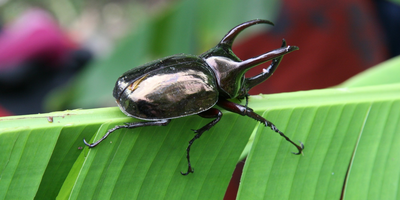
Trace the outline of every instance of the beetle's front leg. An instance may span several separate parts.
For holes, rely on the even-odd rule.
[[[166,126],[170,121],[170,119],[162,119],[164,120],[154,121],[149,121],[139,122],[127,123],[124,125],[118,125],[113,128],[108,130],[107,132],[102,138],[95,142],[91,144],[87,143],[85,139],[83,139],[84,143],[90,148],[92,148],[96,146],[101,142],[106,139],[109,135],[110,134],[115,131],[122,128],[133,128],[149,126]]]
[[[277,128],[276,127],[273,123],[267,120],[253,111],[251,108],[231,102],[225,99],[220,99],[217,104],[218,105],[229,111],[243,115],[243,116],[246,115],[264,124],[269,127],[274,131],[278,133],[288,141],[294,145],[298,150],[299,151],[296,153],[292,152],[297,155],[301,154],[304,148],[304,146],[300,141],[300,146],[295,143]]]
[[[193,130],[196,134],[189,142],[189,144],[186,150],[187,152],[188,170],[186,173],[181,172],[182,175],[187,175],[194,172],[194,170],[191,166],[190,159],[190,150],[191,146],[196,139],[200,138],[200,137],[203,133],[211,128],[220,121],[221,117],[222,117],[222,113],[220,110],[213,108],[198,114],[200,116],[204,118],[216,118],[201,128],[197,130]]]

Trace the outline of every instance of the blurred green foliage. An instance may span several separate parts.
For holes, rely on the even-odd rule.
[[[122,73],[130,69],[143,64],[154,59],[180,53],[193,54],[199,54],[213,47],[232,27],[245,21],[257,18],[272,20],[277,13],[278,1],[240,0],[226,0],[216,1],[206,0],[202,1],[190,0],[184,0],[171,3],[159,12],[145,18],[136,24],[131,32],[117,42],[111,54],[107,57],[96,60],[73,81],[66,87],[54,92],[50,97],[46,105],[49,111],[54,110],[60,110],[69,108],[90,108],[108,106],[114,106],[113,99],[111,94],[116,80]]]

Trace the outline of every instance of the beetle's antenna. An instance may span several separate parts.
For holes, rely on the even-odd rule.
[[[245,29],[253,25],[263,23],[267,24],[274,25],[273,23],[267,20],[257,19],[255,20],[253,20],[240,24],[229,31],[220,42],[220,44],[224,44],[229,46],[232,47],[233,42],[239,33]]]

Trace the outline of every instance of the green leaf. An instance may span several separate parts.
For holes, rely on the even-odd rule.
[[[234,122],[234,126],[228,127],[233,134],[219,134],[225,127],[216,127],[193,144],[191,159],[196,173],[184,177],[179,172],[187,170],[185,150],[187,143],[193,136],[189,130],[200,126],[210,120],[197,120],[190,117],[174,120],[168,127],[150,127],[135,129],[134,134],[129,130],[124,130],[111,136],[106,140],[113,143],[104,143],[89,151],[71,195],[73,199],[100,198],[148,198],[155,199],[168,198],[173,199],[187,197],[201,199],[217,198],[222,199],[241,150],[228,148],[233,145],[243,148],[249,135],[240,133],[252,133],[246,125],[252,121],[248,120],[238,120],[238,116],[229,115],[223,120]],[[109,127],[105,126],[99,133],[104,133]],[[103,135],[98,134],[96,140]]]
[[[367,86],[380,85],[398,83],[400,82],[399,76],[400,72],[400,56],[391,59],[385,62],[381,63],[376,66],[364,71],[360,74],[351,78],[337,87],[340,87],[346,88],[349,87],[356,87]]]
[[[400,149],[396,144],[400,142],[399,132],[400,84],[384,85],[343,89],[332,89],[254,96],[250,98],[249,106],[272,122],[294,141],[302,141],[305,145],[304,156],[297,156],[290,153],[296,149],[273,131],[260,125],[252,119],[224,111],[222,121],[195,142],[191,150],[191,160],[196,172],[184,177],[179,172],[187,170],[186,153],[187,142],[193,137],[192,129],[199,128],[211,120],[194,116],[186,117],[173,120],[167,127],[147,127],[116,131],[98,146],[92,149],[83,148],[82,138],[97,140],[110,128],[115,125],[138,120],[124,116],[117,107],[86,110],[77,110],[35,115],[19,116],[0,118],[0,170],[0,193],[2,199],[42,199],[46,198],[75,199],[98,198],[102,199],[117,198],[222,199],[234,168],[252,132],[256,129],[256,136],[245,166],[238,196],[239,199],[261,199],[265,198],[280,199],[340,199],[344,183],[344,197],[350,198],[395,199],[398,192],[398,181],[400,160],[397,155]],[[53,117],[53,122],[49,123],[49,116]]]
[[[78,110],[36,115],[19,116],[0,118],[0,141],[6,145],[1,145],[1,152],[8,152],[0,155],[2,173],[0,190],[5,198],[29,199],[34,197],[38,199],[71,198],[130,198],[153,197],[158,199],[162,197],[179,198],[189,196],[193,198],[222,198],[238,159],[256,122],[228,112],[221,121],[228,126],[218,126],[204,134],[200,140],[195,142],[191,151],[192,164],[195,169],[195,173],[188,176],[182,176],[179,172],[187,170],[186,151],[187,143],[194,135],[190,129],[199,128],[210,120],[195,116],[174,120],[166,127],[149,127],[117,131],[97,147],[89,150],[86,146],[82,151],[82,138],[100,137],[110,128],[117,124],[136,121],[126,116],[116,108],[103,108],[105,109]],[[41,147],[40,154],[32,156],[32,152],[40,152],[36,149]],[[32,192],[21,193],[22,188],[28,189]],[[17,145],[13,145],[17,139],[22,140]],[[38,172],[32,175],[32,167]],[[49,116],[53,118],[52,124],[48,120]],[[26,138],[32,138],[30,142],[26,142]],[[225,135],[226,130],[231,133]],[[238,148],[229,148],[233,146]]]
[[[1,152],[0,161],[0,199],[23,199],[27,196],[33,197],[37,190],[49,159],[58,135],[51,134],[53,131],[58,132],[60,128],[49,128],[43,131],[24,129],[26,128],[16,128],[5,133],[1,130],[0,139]]]
[[[399,168],[394,167],[400,165],[400,159],[393,155],[398,153],[399,149],[396,145],[400,140],[396,135],[400,134],[399,124],[400,120],[400,84],[395,84],[349,89],[331,89],[293,93],[270,95],[268,104],[275,109],[266,111],[263,116],[272,121],[293,139],[302,141],[305,145],[304,156],[294,156],[287,152],[296,150],[283,139],[270,136],[267,129],[259,129],[244,169],[238,198],[251,199],[336,199],[340,198],[344,182],[345,186],[344,197],[351,199],[366,199],[372,197],[371,199],[393,199],[397,196]],[[385,182],[385,186],[380,185]]]

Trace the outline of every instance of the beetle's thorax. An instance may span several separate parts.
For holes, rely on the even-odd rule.
[[[221,93],[220,95],[226,96],[228,98],[233,98],[237,97],[241,88],[243,84],[244,79],[244,75],[247,70],[240,68],[240,62],[237,62],[229,58],[220,56],[212,56],[204,59],[214,72],[216,77],[219,88]]]

